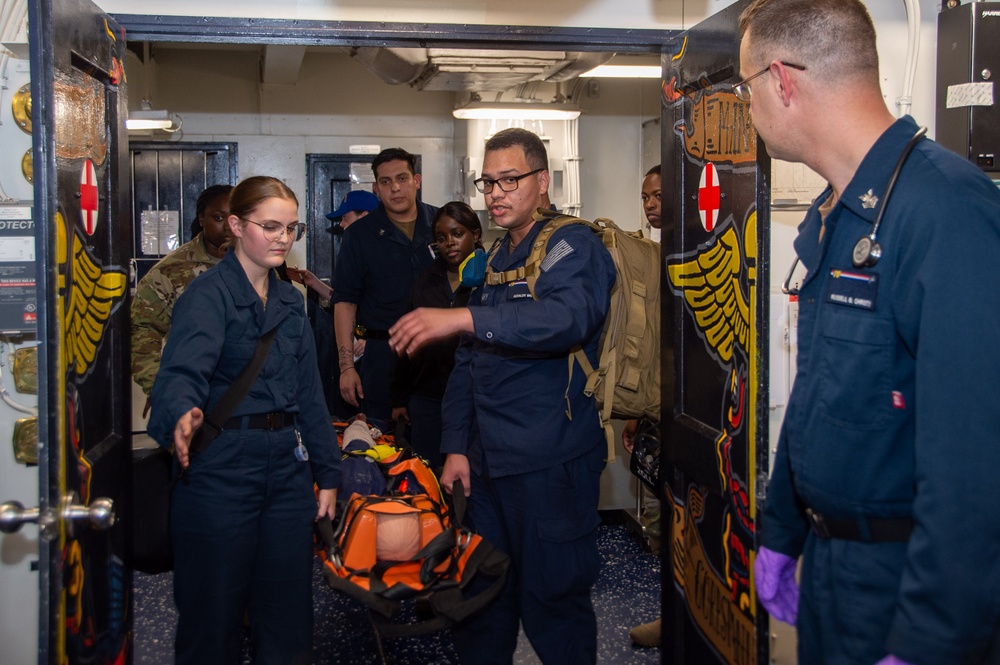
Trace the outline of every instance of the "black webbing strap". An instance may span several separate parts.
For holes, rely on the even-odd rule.
[[[216,424],[228,421],[232,413],[246,395],[259,373],[267,357],[271,343],[276,335],[278,326],[260,337],[253,356],[248,364],[237,377],[220,399],[211,412],[204,420],[201,427],[192,440],[189,453],[193,456],[202,453],[208,446],[222,431],[221,426]]]
[[[369,619],[378,633],[384,637],[392,638],[416,636],[447,628],[485,608],[499,595],[506,583],[509,559],[503,552],[494,548],[485,540],[480,540],[477,547],[468,560],[463,573],[463,584],[434,591],[428,598],[433,615],[430,619],[404,624],[394,623],[390,618],[370,607]],[[495,579],[489,586],[468,598],[463,594],[463,587],[479,573]]]
[[[394,435],[394,443],[397,448],[411,451],[411,457],[412,455],[412,448],[405,435],[406,423],[402,418],[395,420]]]

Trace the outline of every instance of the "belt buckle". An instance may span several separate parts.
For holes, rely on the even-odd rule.
[[[825,539],[829,539],[831,536],[827,525],[822,515],[814,511],[810,508],[806,508],[806,514],[809,519],[812,530],[818,536]]]
[[[284,423],[284,414],[279,412],[269,412],[266,416],[267,429],[272,430],[282,429]]]
[[[364,339],[367,332],[367,330],[365,326],[358,324],[355,327],[354,332],[355,336],[360,339]]]

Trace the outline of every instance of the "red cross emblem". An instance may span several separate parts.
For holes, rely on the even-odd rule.
[[[96,171],[93,163],[90,159],[86,159],[80,176],[80,193],[81,221],[88,236],[94,234],[98,220],[98,193]]]
[[[721,197],[721,189],[718,183],[716,169],[712,163],[707,163],[700,176],[698,196],[698,207],[702,225],[706,231],[711,232],[715,227],[719,212]]]

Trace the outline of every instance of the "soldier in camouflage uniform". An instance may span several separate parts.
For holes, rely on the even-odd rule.
[[[223,256],[231,236],[228,223],[230,185],[214,185],[203,191],[197,201],[194,227],[200,224],[203,229],[191,241],[181,246],[158,262],[138,283],[131,308],[131,350],[133,378],[148,397],[159,368],[163,344],[169,330],[174,303],[191,281],[217,263]]]

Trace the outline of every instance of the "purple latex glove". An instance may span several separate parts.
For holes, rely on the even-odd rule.
[[[879,661],[876,665],[912,665],[909,661],[905,661],[894,656],[890,654],[884,658]]]
[[[795,577],[797,560],[764,547],[759,547],[754,566],[756,590],[761,603],[772,617],[792,625],[796,622],[799,598],[799,587]]]

